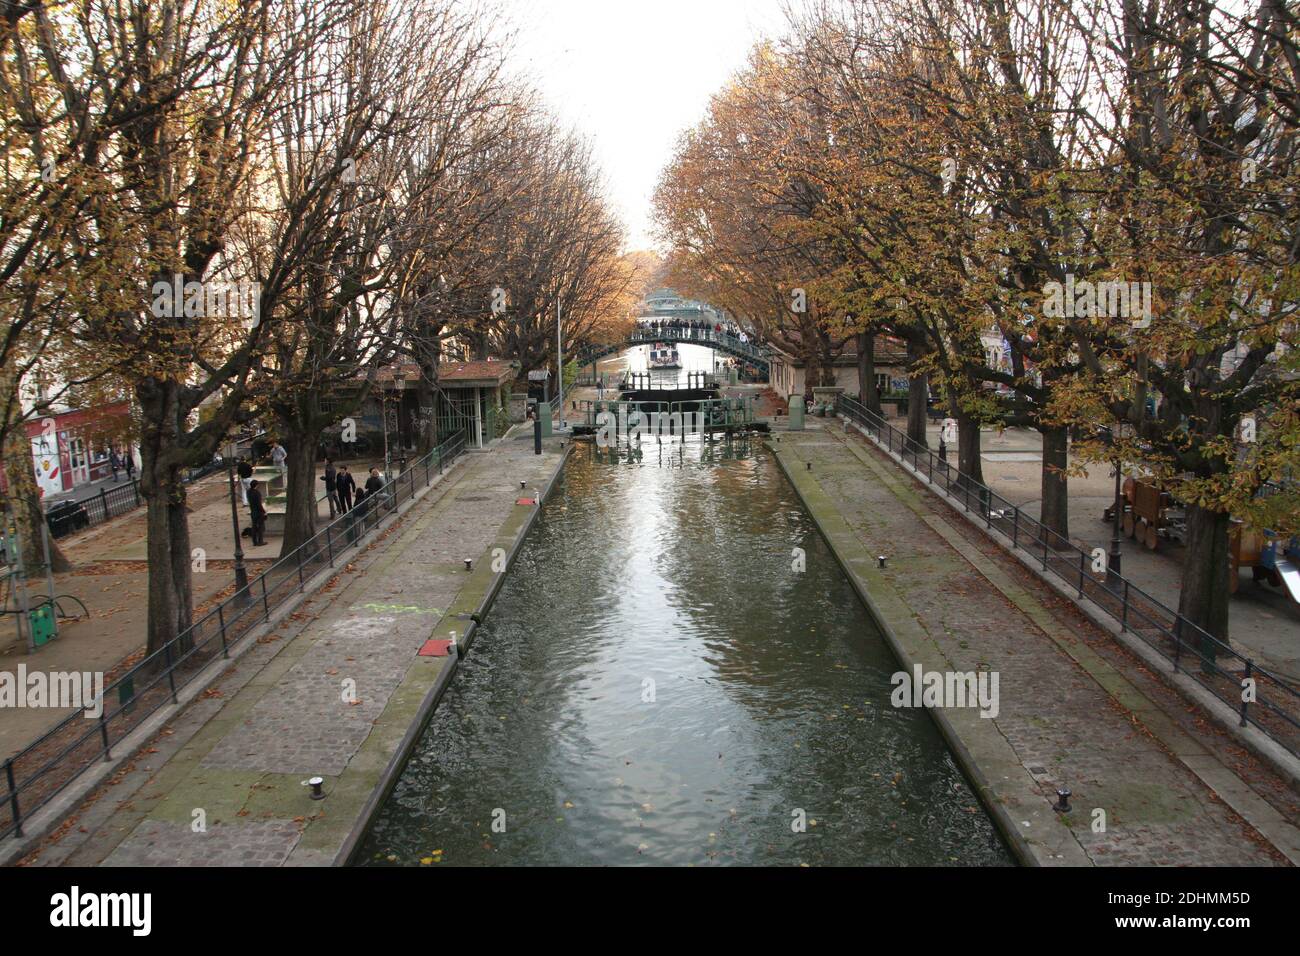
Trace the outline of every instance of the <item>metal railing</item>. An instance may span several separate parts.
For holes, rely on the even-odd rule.
[[[42,502],[52,538],[60,538],[80,530],[98,525],[135,510],[144,503],[144,497],[140,492],[138,479],[131,478],[126,484],[109,486],[102,485],[95,491],[82,497]],[[206,465],[189,470],[183,480],[186,484],[195,482],[222,469],[224,465],[218,460]]]
[[[229,657],[230,647],[259,625],[269,621],[272,614],[296,595],[305,593],[306,582],[321,571],[339,565],[364,544],[385,519],[427,486],[465,450],[465,436],[460,432],[414,463],[353,509],[330,522],[316,535],[252,580],[247,588],[221,601],[183,633],[127,670],[105,687],[100,717],[88,719],[83,711],[74,712],[19,753],[4,761],[0,777],[0,837],[22,835],[21,822],[52,800],[97,760],[112,760],[112,748],[161,707],[178,702],[178,692],[215,660]]]
[[[837,412],[864,427],[870,438],[910,471],[944,492],[954,505],[979,516],[987,529],[1002,532],[1016,549],[1028,555],[1042,576],[1050,574],[1075,592],[1076,599],[1087,598],[1113,618],[1124,632],[1133,634],[1171,663],[1174,671],[1185,674],[1237,712],[1240,726],[1251,724],[1294,755],[1300,755],[1300,693],[1284,680],[1236,651],[1116,572],[1092,572],[1093,554],[1038,522],[987,486],[960,472],[928,447],[918,443],[854,399],[840,395]],[[1238,667],[1230,671],[1223,662],[1236,662]]]

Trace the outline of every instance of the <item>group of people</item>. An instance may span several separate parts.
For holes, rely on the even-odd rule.
[[[331,519],[347,513],[362,510],[364,505],[384,488],[385,480],[378,468],[372,468],[363,486],[359,486],[347,465],[335,465],[331,458],[326,458],[324,472],[319,480],[324,481]],[[241,458],[236,463],[241,501],[248,508],[252,526],[246,533],[251,535],[253,546],[264,546],[267,516],[264,484],[253,477],[253,465],[249,460]],[[271,441],[267,456],[275,467],[285,470],[286,452],[278,442]]]
[[[129,481],[133,480],[135,469],[134,455],[128,450],[125,454],[120,454],[116,448],[111,448],[109,456],[109,462],[114,482],[118,481],[118,472],[124,470]]]
[[[709,333],[732,336],[743,342],[749,341],[746,333],[730,320],[720,320],[714,321],[690,319],[656,319],[641,322],[640,327],[644,330],[656,335],[662,335],[667,331],[688,332],[695,336],[710,337]]]
[[[335,466],[331,458],[326,458],[324,473],[320,478],[325,484],[331,519],[361,507],[365,501],[380,491],[386,484],[378,468],[372,468],[364,486],[358,486],[347,465]]]

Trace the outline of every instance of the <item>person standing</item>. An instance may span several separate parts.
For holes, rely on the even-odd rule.
[[[124,457],[124,464],[128,481],[134,480],[135,465],[134,460],[134,452],[128,447]]]
[[[353,495],[356,490],[355,480],[345,465],[339,467],[336,477],[336,493],[341,512],[345,514],[353,509]]]
[[[337,498],[337,474],[331,458],[326,457],[324,474],[321,479],[325,484],[326,494],[331,519],[336,518]]]
[[[241,503],[246,506],[248,505],[248,487],[253,475],[253,469],[251,464],[248,460],[241,457],[237,462],[236,469],[239,481]]]
[[[109,461],[113,479],[115,483],[118,481],[118,473],[121,468],[122,464],[121,460],[117,452],[116,448],[110,449]]]
[[[272,440],[270,444],[269,454],[273,465],[280,470],[282,476],[286,471],[287,453],[281,444],[276,440]]]
[[[261,546],[265,544],[264,536],[267,515],[263,503],[263,498],[259,482],[255,479],[250,481],[248,491],[248,498],[250,513],[252,521],[252,542],[254,546]]]
[[[384,487],[384,480],[377,468],[371,468],[370,475],[365,484],[365,489],[367,497],[374,495]]]

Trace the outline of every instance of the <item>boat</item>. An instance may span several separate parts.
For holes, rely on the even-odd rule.
[[[678,350],[663,343],[656,343],[652,347],[649,354],[649,370],[672,370],[681,368]]]

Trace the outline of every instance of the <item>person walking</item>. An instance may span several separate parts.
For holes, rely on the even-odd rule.
[[[341,512],[345,514],[353,509],[353,496],[356,491],[355,480],[346,466],[342,464],[339,468],[335,481],[337,498]]]
[[[110,450],[109,461],[113,479],[115,483],[120,479],[118,473],[122,466],[121,460],[115,448]]]
[[[124,457],[124,465],[128,481],[134,480],[135,467],[133,451],[128,447]]]
[[[267,515],[263,503],[263,498],[259,483],[256,479],[250,481],[248,491],[248,498],[250,513],[252,521],[252,542],[254,546],[261,546],[265,544],[264,536]]]
[[[337,474],[331,458],[326,457],[324,474],[321,479],[325,484],[326,494],[331,519],[336,518],[337,498]]]

